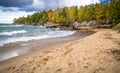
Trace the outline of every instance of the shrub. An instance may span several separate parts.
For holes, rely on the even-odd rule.
[[[118,24],[117,25],[113,27],[113,29],[118,30],[120,30],[120,23]]]

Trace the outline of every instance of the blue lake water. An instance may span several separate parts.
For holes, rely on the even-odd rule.
[[[21,25],[9,24],[0,24],[0,46],[4,46],[5,44],[16,43],[14,42],[19,42],[24,41],[22,42],[26,41],[37,40],[49,38],[56,37],[62,37],[74,34],[76,32],[74,31],[69,31],[61,30],[54,28],[46,28],[42,26],[25,25]]]

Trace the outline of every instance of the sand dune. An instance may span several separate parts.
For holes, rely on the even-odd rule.
[[[16,60],[12,60],[1,64],[0,69],[0,73],[120,73],[120,33],[117,32],[109,29],[99,30],[94,34],[78,40],[73,42],[69,42],[69,43],[52,48],[47,49],[42,51],[36,51],[30,54],[25,57]]]

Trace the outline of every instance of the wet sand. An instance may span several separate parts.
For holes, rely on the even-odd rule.
[[[73,41],[63,44],[41,50],[40,49],[23,55],[24,56],[17,57],[0,63],[0,73],[120,73],[120,33],[117,32],[110,29],[106,29],[102,30],[95,30],[98,32],[94,34],[89,36],[84,37],[84,38]]]

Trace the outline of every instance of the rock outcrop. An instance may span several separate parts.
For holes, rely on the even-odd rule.
[[[101,28],[111,28],[112,26],[112,21],[111,20],[107,20],[104,24],[98,24],[96,20],[92,20],[90,21],[82,21],[81,23],[75,22],[73,25],[73,29],[77,29],[81,30],[82,29],[88,29]]]
[[[73,24],[73,29],[80,29],[78,30],[87,29],[91,29],[96,28],[97,24],[98,23],[94,20],[90,20],[92,21],[84,21],[80,23],[76,22]]]

